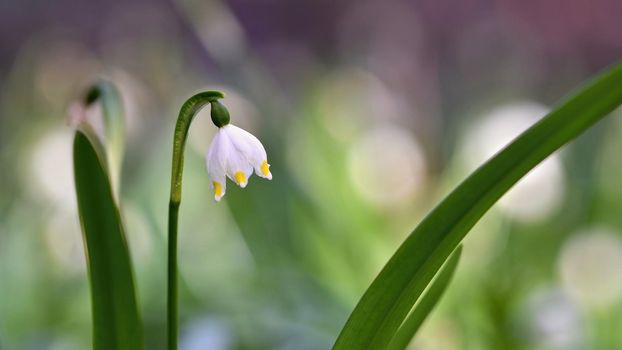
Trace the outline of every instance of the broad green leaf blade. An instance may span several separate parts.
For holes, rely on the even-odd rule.
[[[588,128],[616,108],[622,101],[622,65],[619,64],[605,71],[559,104],[547,115],[473,173],[430,212],[398,249],[365,293],[346,323],[335,344],[334,349],[385,349],[413,305],[439,268],[473,226],[495,202],[519,180],[545,158]]]
[[[462,245],[460,245],[448,259],[425,292],[425,293],[416,304],[414,308],[400,327],[391,341],[387,348],[391,350],[402,350],[406,348],[414,336],[429,314],[436,305],[444,293],[452,278],[460,258],[462,251]]]
[[[109,178],[102,158],[95,149],[101,149],[97,142],[91,143],[83,132],[77,131],[74,141],[74,173],[80,219],[85,243],[90,282],[93,319],[93,350],[123,349],[134,350],[143,348],[142,326],[140,320],[136,301],[131,263],[119,211],[114,200]]]

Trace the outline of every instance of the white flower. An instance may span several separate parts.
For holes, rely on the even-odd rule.
[[[206,158],[206,162],[209,176],[211,180],[215,200],[218,201],[224,196],[226,188],[226,177],[228,177],[242,188],[246,187],[248,180],[254,171],[259,176],[271,180],[272,176],[269,169],[266,152],[262,144],[255,136],[244,130],[231,124],[220,127],[209,148]]]

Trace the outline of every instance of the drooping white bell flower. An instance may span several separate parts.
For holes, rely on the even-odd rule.
[[[227,117],[227,124],[221,122],[217,133],[210,145],[206,158],[206,163],[214,194],[215,201],[219,201],[223,197],[226,191],[226,177],[228,177],[242,188],[246,186],[251,175],[255,172],[259,176],[271,180],[272,175],[269,169],[270,165],[268,164],[266,151],[260,141],[252,134],[234,125],[228,123]]]

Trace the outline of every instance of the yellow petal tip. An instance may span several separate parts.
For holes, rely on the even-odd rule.
[[[270,165],[267,162],[267,160],[264,160],[261,165],[260,168],[262,174],[265,178],[272,179],[272,174],[271,174],[269,169]]]
[[[246,176],[244,172],[240,171],[239,171],[234,174],[234,178],[236,183],[243,188],[246,186],[247,182]]]
[[[216,201],[220,201],[220,200],[222,197],[224,195],[222,186],[220,182],[215,181],[212,183],[214,192],[214,197]]]

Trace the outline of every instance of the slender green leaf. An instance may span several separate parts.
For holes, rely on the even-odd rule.
[[[385,349],[409,311],[442,264],[475,224],[493,204],[519,180],[545,158],[588,128],[616,108],[622,101],[622,63],[604,72],[552,109],[548,115],[522,134],[509,145],[474,172],[427,215],[400,247],[369,287],[350,316],[335,344],[334,349]]]
[[[77,131],[74,141],[74,172],[78,206],[87,255],[90,281],[93,321],[93,350],[123,349],[134,350],[143,348],[142,328],[139,316],[135,294],[131,263],[119,211],[115,203],[101,148],[95,137],[89,137],[82,131]]]
[[[425,293],[416,304],[414,308],[400,327],[391,341],[387,348],[391,350],[402,350],[406,348],[426,318],[436,305],[444,293],[452,278],[460,258],[462,250],[462,245],[460,245],[449,258],[426,290]]]

